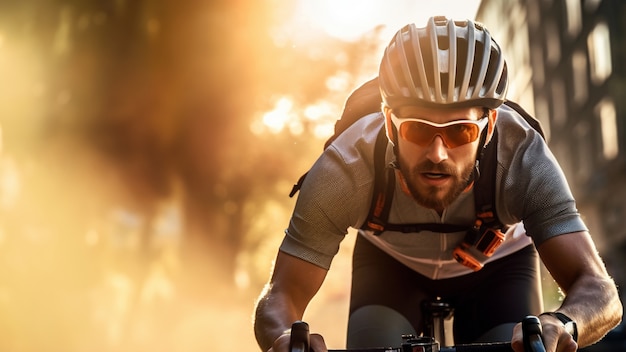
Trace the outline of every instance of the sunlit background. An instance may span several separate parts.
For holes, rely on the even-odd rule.
[[[294,202],[287,196],[291,186],[318,156],[350,91],[376,73],[383,46],[397,29],[410,21],[422,25],[432,15],[474,19],[479,0],[395,0],[137,1],[36,0],[0,2],[0,351],[41,351],[202,351],[257,350],[251,323],[255,299],[266,282]],[[352,236],[348,237],[334,262],[331,274],[305,316],[315,330],[324,334],[329,347],[344,347]],[[602,132],[616,140],[614,127]],[[607,150],[617,156],[616,145]]]

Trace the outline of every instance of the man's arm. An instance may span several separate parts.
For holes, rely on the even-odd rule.
[[[289,333],[285,333],[294,321],[301,320],[305,310],[310,301],[320,288],[327,274],[327,270],[305,261],[282,252],[278,252],[272,276],[257,304],[254,325],[255,336],[259,345],[264,352],[273,347],[273,351],[281,350],[287,351]],[[311,347],[317,351],[327,350],[320,335],[311,335]]]
[[[590,345],[598,341],[621,321],[622,315],[622,306],[615,283],[609,275],[588,232],[584,231],[566,234],[554,237],[547,240],[538,247],[538,251],[543,262],[565,295],[565,299],[557,311],[566,315],[576,322],[578,333],[578,346],[583,347]],[[555,317],[548,315],[541,315],[540,319],[543,327],[543,334],[546,351],[574,351],[576,347],[570,335],[565,331],[562,323]],[[519,338],[519,328],[516,332]]]

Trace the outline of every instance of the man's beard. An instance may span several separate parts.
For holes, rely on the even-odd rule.
[[[418,204],[431,209],[442,210],[450,205],[467,187],[471,181],[474,167],[471,163],[459,174],[455,168],[445,162],[437,164],[427,160],[408,171],[405,167],[400,167],[403,177],[405,178],[407,187],[411,194]],[[440,194],[442,187],[425,185],[419,185],[414,181],[421,176],[419,175],[426,172],[435,173],[440,173],[450,175],[452,183],[444,193]]]

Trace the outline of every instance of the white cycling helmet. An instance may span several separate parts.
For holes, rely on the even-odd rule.
[[[500,48],[483,25],[469,20],[455,21],[442,17],[432,17],[425,28],[418,28],[413,24],[407,25],[398,31],[385,50],[380,66],[379,74],[381,95],[384,103],[391,108],[406,105],[415,105],[431,107],[461,107],[480,106],[494,109],[501,105],[505,99],[508,83],[507,66]]]

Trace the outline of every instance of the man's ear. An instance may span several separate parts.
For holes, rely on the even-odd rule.
[[[488,116],[489,121],[487,126],[488,130],[487,131],[488,133],[485,144],[488,144],[492,137],[495,131],[495,125],[497,118],[497,113],[498,115],[497,109],[489,109]]]
[[[391,119],[391,108],[383,104],[382,109],[385,119],[385,123],[386,133],[389,140],[395,145],[396,143],[394,136],[393,129],[393,123]]]

